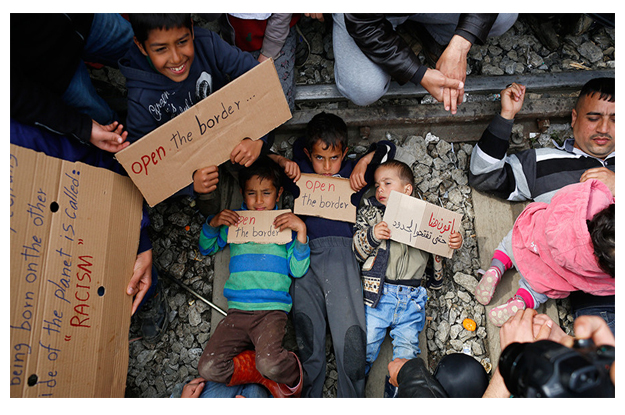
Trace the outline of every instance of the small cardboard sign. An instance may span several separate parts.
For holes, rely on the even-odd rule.
[[[292,240],[292,232],[289,228],[281,231],[274,227],[273,223],[276,217],[291,210],[286,210],[256,211],[251,210],[237,211],[240,217],[240,222],[236,225],[230,226],[228,230],[228,243],[239,243],[254,242],[264,244],[274,243],[279,244],[286,244]]]
[[[457,230],[461,223],[462,215],[408,195],[392,191],[388,200],[383,220],[387,223],[391,232],[391,239],[443,257],[452,258],[453,250],[448,245],[450,234]]]
[[[355,223],[356,219],[356,207],[351,202],[351,197],[354,192],[351,187],[349,179],[325,176],[316,174],[301,174],[301,178],[297,181],[297,185],[300,189],[300,196],[294,200],[294,213],[300,215],[304,215],[321,217],[329,219]]]
[[[102,168],[60,160],[29,149],[10,145],[10,368],[10,397],[124,397],[128,364],[128,335],[130,323],[132,298],[126,294],[126,287],[132,275],[138,247],[142,212],[142,196],[130,179]]]
[[[193,174],[195,170],[213,165],[219,165],[228,160],[233,149],[245,138],[257,140],[292,117],[273,62],[273,60],[263,62],[179,115],[116,154],[117,158],[141,192],[150,206],[156,205],[191,183]]]

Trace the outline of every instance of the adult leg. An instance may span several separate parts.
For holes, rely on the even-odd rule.
[[[421,14],[415,14],[410,16],[410,20],[422,23],[439,45],[447,45],[453,36],[459,21],[460,13],[423,13]],[[512,27],[518,17],[517,13],[500,14],[495,21],[488,34],[488,37],[499,36]]]
[[[357,105],[368,105],[378,100],[389,89],[391,77],[380,67],[371,61],[361,50],[347,31],[344,20],[344,14],[333,14],[333,48],[335,59],[335,64],[334,68],[336,85],[340,93]]]

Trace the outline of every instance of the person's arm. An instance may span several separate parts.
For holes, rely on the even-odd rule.
[[[279,54],[289,33],[291,20],[293,15],[285,13],[273,13],[267,20],[267,24],[264,35],[262,46],[260,51],[259,62],[269,58],[276,58]],[[265,58],[261,60],[261,56]]]
[[[236,212],[226,209],[216,215],[208,217],[202,227],[199,240],[200,253],[203,255],[212,255],[224,248],[227,244],[228,227],[237,223],[240,217]]]
[[[296,278],[300,278],[304,276],[308,270],[310,263],[310,249],[306,232],[306,226],[302,220],[296,215],[291,212],[287,212],[276,217],[273,225],[280,230],[287,229],[291,229],[296,235],[293,241],[289,242],[286,246],[287,250],[287,258],[290,275]]]
[[[372,214],[373,206],[363,206],[358,211],[354,228],[355,230],[352,243],[352,249],[358,262],[364,262],[372,255],[382,242],[383,241],[375,236],[375,226],[370,224],[367,218]]]
[[[396,150],[396,146],[392,141],[382,140],[372,144],[369,149],[368,153],[361,157],[356,164],[350,175],[350,184],[353,190],[357,192],[362,192],[367,185],[373,180],[373,174],[378,165],[388,160],[394,159]]]

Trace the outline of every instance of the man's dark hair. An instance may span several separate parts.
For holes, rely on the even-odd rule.
[[[405,163],[401,161],[397,160],[389,160],[379,165],[377,169],[384,167],[393,168],[397,173],[399,178],[405,183],[410,184],[414,186],[414,174],[411,168]]]
[[[615,102],[615,78],[605,77],[601,78],[596,78],[592,79],[585,84],[582,88],[578,97],[575,107],[577,108],[579,103],[581,99],[587,96],[592,96],[598,93],[600,100],[606,100],[609,102]]]
[[[347,148],[348,144],[347,135],[347,127],[344,121],[336,115],[328,113],[322,112],[312,118],[307,125],[305,139],[305,148],[312,153],[312,148],[320,139],[324,145],[324,150],[330,147],[335,148],[340,146],[342,152]]]
[[[191,14],[185,13],[129,13],[129,19],[135,36],[142,46],[147,39],[151,30],[160,29],[169,30],[171,29],[185,27],[192,30],[192,21]]]
[[[614,278],[615,274],[615,204],[612,204],[596,214],[592,219],[587,221],[587,224],[594,250],[595,256],[601,269]]]
[[[278,164],[266,156],[260,156],[253,164],[246,168],[243,168],[239,171],[238,178],[240,189],[244,192],[246,183],[254,176],[258,176],[262,180],[270,180],[276,189],[279,190],[281,186],[281,174],[282,172]]]

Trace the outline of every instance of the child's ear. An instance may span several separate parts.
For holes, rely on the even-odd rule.
[[[408,183],[409,184],[406,184],[404,193],[407,195],[412,195],[413,189],[413,188],[412,184]]]
[[[281,195],[283,192],[283,188],[282,186],[278,189],[276,201],[278,201],[279,200]]]
[[[141,53],[145,56],[147,56],[148,55],[143,46],[138,40],[135,35],[134,37],[133,35],[133,40],[136,45],[139,49]]]

